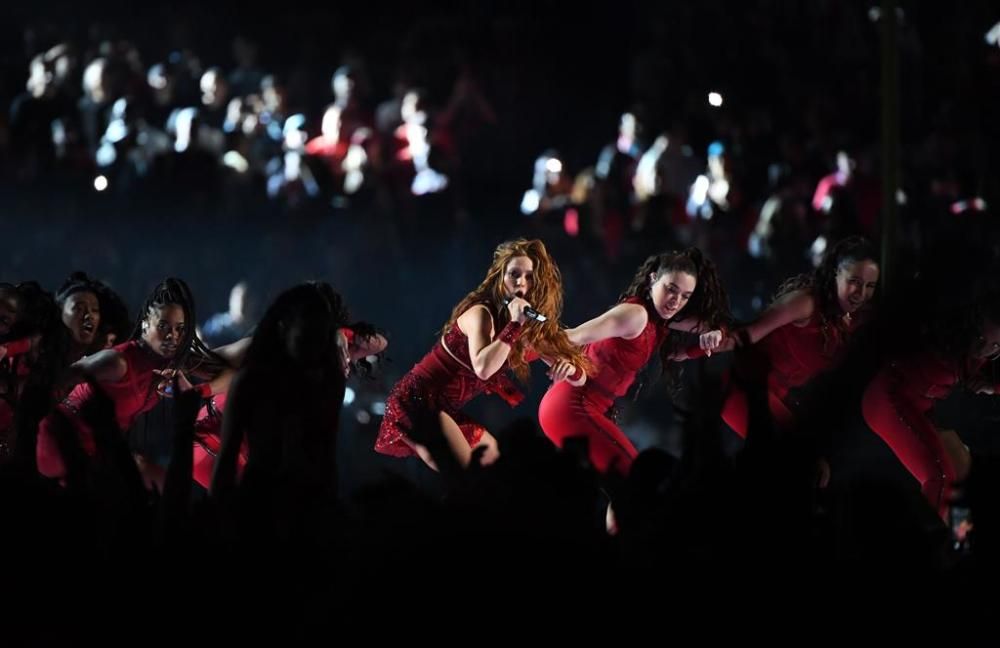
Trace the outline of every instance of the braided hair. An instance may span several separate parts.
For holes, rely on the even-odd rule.
[[[196,334],[195,324],[196,320],[195,300],[187,284],[179,278],[169,277],[158,284],[141,306],[131,337],[134,341],[142,338],[143,324],[153,312],[170,305],[177,305],[183,310],[186,326],[181,339],[177,344],[178,352],[170,361],[170,368],[183,370],[187,372],[198,370],[203,373],[216,374],[228,366],[227,362],[220,356],[209,349]]]

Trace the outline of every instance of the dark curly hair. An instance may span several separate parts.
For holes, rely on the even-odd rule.
[[[711,330],[732,324],[728,296],[721,282],[715,264],[704,256],[700,250],[694,247],[679,251],[670,251],[651,256],[638,268],[630,285],[619,297],[619,301],[636,297],[650,301],[650,286],[654,280],[670,272],[683,272],[696,278],[696,287],[687,303],[672,319],[680,320],[695,318],[699,330]],[[669,336],[659,351],[663,372],[668,375],[668,388],[674,393],[681,373],[680,365],[669,361],[669,357],[686,345],[682,335]]]
[[[797,291],[806,291],[814,298],[825,345],[829,346],[832,342],[845,336],[848,332],[848,327],[844,320],[837,293],[836,276],[843,267],[863,261],[871,261],[877,263],[879,258],[878,252],[871,242],[860,236],[851,236],[841,240],[826,251],[819,265],[812,273],[798,275],[787,280],[780,285],[771,303]]]
[[[97,298],[101,317],[97,335],[91,348],[86,350],[87,355],[102,349],[109,334],[114,334],[116,339],[119,343],[126,340],[132,328],[132,322],[129,316],[127,307],[122,299],[108,284],[92,278],[82,271],[75,271],[64,282],[55,295],[55,301],[60,311],[64,306],[66,301],[71,295],[82,292],[92,292]]]
[[[310,327],[310,343],[314,346],[310,351],[321,366],[339,367],[339,357],[336,349],[335,338],[338,328],[350,328],[356,335],[369,340],[382,333],[368,322],[351,322],[351,316],[341,296],[326,282],[307,282],[288,289],[280,294],[267,310],[256,328],[246,357],[245,366],[264,365],[274,367],[295,361],[288,352],[287,337],[294,322],[304,323]],[[365,359],[352,363],[362,376],[371,373],[371,366]]]

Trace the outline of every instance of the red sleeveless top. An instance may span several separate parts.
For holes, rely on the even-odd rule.
[[[788,324],[773,331],[759,342],[761,348],[766,356],[769,367],[768,385],[771,390],[782,395],[792,388],[801,387],[816,375],[833,367],[840,359],[846,346],[846,338],[834,325],[821,326],[819,313],[815,311],[805,326]]]
[[[647,324],[639,335],[634,339],[609,338],[587,345],[586,354],[595,366],[594,374],[590,375],[582,388],[593,390],[594,396],[611,401],[626,394],[637,374],[649,361],[653,354],[666,339],[669,333],[668,323],[643,299],[638,297],[630,297],[622,303],[640,304],[646,309],[648,316]]]
[[[100,383],[101,390],[113,401],[117,423],[122,432],[127,432],[137,418],[154,407],[159,399],[153,382],[161,379],[152,371],[166,368],[167,360],[148,349],[138,341],[132,340],[116,346],[112,348],[123,356],[127,364],[127,370],[122,379],[114,383]],[[63,409],[75,414],[92,395],[92,389],[89,383],[77,384],[60,405]]]

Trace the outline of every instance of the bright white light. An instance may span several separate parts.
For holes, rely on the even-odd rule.
[[[345,388],[343,404],[345,405],[349,405],[353,403],[355,399],[356,395],[354,391],[350,386]]]
[[[94,188],[100,192],[105,190],[108,186],[108,181],[106,177],[102,175],[98,175],[94,180]]]
[[[708,101],[711,106],[715,107],[719,107],[723,104],[723,100],[722,95],[716,92],[710,92],[708,95]]]
[[[828,243],[825,237],[821,235],[815,239],[810,248],[810,254],[812,263],[814,267],[818,267],[828,246]]]
[[[108,142],[104,142],[100,146],[95,155],[95,160],[100,167],[107,167],[112,165],[115,161],[117,157],[117,153],[113,145]]]
[[[987,44],[996,46],[1000,47],[1000,22],[998,22],[988,31],[985,37]]]
[[[708,177],[704,175],[699,175],[693,184],[690,191],[690,200],[697,208],[704,204],[707,199],[707,196],[710,184]]]
[[[520,208],[521,212],[526,215],[534,214],[538,210],[540,203],[540,195],[536,190],[532,189],[526,191],[523,197]]]
[[[249,163],[241,154],[235,151],[227,151],[223,157],[223,165],[234,170],[238,173],[245,173],[249,168]]]
[[[547,171],[554,174],[561,172],[563,167],[561,161],[555,158],[549,158],[546,162],[545,166]]]
[[[417,173],[411,184],[411,192],[415,195],[419,196],[442,191],[448,186],[448,177],[437,172],[432,169],[428,168]]]

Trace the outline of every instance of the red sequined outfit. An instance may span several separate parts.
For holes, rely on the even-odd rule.
[[[456,324],[452,324],[438,344],[394,386],[386,401],[386,409],[375,445],[376,452],[403,458],[415,454],[406,437],[411,421],[410,414],[440,412],[448,414],[458,425],[470,446],[476,446],[486,429],[460,409],[474,397],[484,392],[497,394],[512,406],[521,401],[523,395],[506,372],[507,362],[487,380],[478,379],[471,367],[467,337]]]

